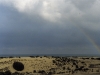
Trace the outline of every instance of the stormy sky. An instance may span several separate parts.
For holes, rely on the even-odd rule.
[[[0,54],[100,54],[100,8],[99,10],[100,4],[100,0],[0,0]]]

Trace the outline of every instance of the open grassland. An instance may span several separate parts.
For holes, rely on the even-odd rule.
[[[38,57],[40,56],[35,56],[33,57],[4,57],[0,58],[0,75],[4,73],[9,73],[11,75],[19,75],[17,74],[22,75],[100,75],[100,58],[96,57],[51,57],[46,56]]]

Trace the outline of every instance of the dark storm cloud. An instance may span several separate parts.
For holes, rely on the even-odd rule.
[[[24,17],[24,20],[22,20],[23,16],[18,16],[21,14],[15,13],[15,14],[13,18],[14,18],[14,20],[10,18],[13,16],[11,12],[10,11],[10,16],[8,16],[10,17],[6,16],[9,20],[9,22],[5,22],[5,24],[3,25],[7,26],[3,28],[2,26],[1,32],[1,36],[5,38],[2,38],[5,40],[1,40],[4,44],[5,45],[9,45],[11,46],[16,45],[14,46],[18,45],[21,46],[23,45],[28,46],[26,45],[33,46],[58,46],[65,45],[63,46],[70,45],[76,45],[82,43],[80,44],[85,44],[83,43],[87,44],[87,42],[86,41],[82,42],[80,41],[83,40],[87,40],[81,37],[83,36],[81,34],[81,33],[78,32],[76,28],[75,30],[75,27],[70,27],[70,25],[68,29],[67,25],[65,28],[61,28],[56,25],[54,26],[50,26],[50,25],[54,24],[52,23],[48,24],[48,23],[40,21],[41,19],[37,21],[30,20]],[[69,30],[71,29],[72,31]],[[80,35],[81,35],[82,36],[78,36]],[[49,25],[50,27],[48,27]]]
[[[0,7],[0,17],[1,15],[0,21],[1,19],[0,26],[0,45],[2,53],[8,54],[11,53],[21,54],[22,53],[26,54],[29,53],[35,53],[42,54],[40,53],[55,54],[67,54],[65,53],[74,54],[83,54],[90,54],[97,53],[96,49],[91,42],[83,32],[78,27],[78,26],[82,26],[86,31],[85,27],[87,28],[87,32],[89,32],[87,27],[89,27],[84,22],[88,23],[87,22],[89,21],[85,20],[86,16],[90,19],[91,17],[86,15],[89,15],[85,13],[84,17],[82,18],[79,14],[76,10],[78,7],[81,11],[82,10],[87,8],[82,6],[88,2],[86,1],[84,1],[77,3],[73,1],[72,0],[70,5],[67,6],[71,6],[72,10],[75,10],[75,14],[76,14],[75,16],[73,11],[72,13],[70,7],[68,12],[68,10],[65,10],[65,8],[69,8],[65,6],[67,5],[63,5],[63,11],[60,7],[58,11],[58,12],[50,8],[47,8],[51,10],[49,10],[48,11],[46,7],[41,8],[41,12],[39,8],[38,9],[37,11],[35,7],[35,10],[27,11],[27,9],[23,10],[25,8],[17,7],[16,10],[14,6],[7,6],[9,7],[2,5]],[[92,0],[91,2],[88,6],[88,8],[91,8],[93,3],[94,3]],[[44,2],[44,6],[48,4],[50,5],[49,1],[48,3]],[[91,28],[90,29],[90,33],[92,36],[91,31],[95,30],[92,28]],[[51,1],[51,4],[56,2]],[[75,9],[73,6],[74,4],[76,7]],[[61,1],[62,5],[64,2]],[[81,3],[82,5],[78,4]],[[83,14],[83,13],[84,12],[80,13]],[[42,15],[41,17],[41,13],[42,13]],[[60,0],[58,2],[59,3],[60,1]],[[51,21],[54,20],[53,22]],[[85,24],[86,26],[83,25]],[[57,5],[59,6],[59,4]],[[18,8],[18,12],[17,10]],[[66,13],[67,11],[67,15]],[[97,39],[99,39],[98,37]],[[57,8],[58,10],[58,7]],[[51,12],[48,12],[49,11]],[[63,22],[60,22],[61,21]],[[91,52],[93,53],[90,53]]]

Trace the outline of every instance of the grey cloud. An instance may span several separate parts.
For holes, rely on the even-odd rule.
[[[96,1],[97,0],[71,0],[71,1],[79,10],[84,11],[82,10],[87,10],[91,8],[92,8],[92,7]]]
[[[37,54],[61,54],[74,55],[74,54],[81,55],[82,54],[86,55],[93,54],[91,55],[99,54],[98,51],[94,50],[95,48],[92,46],[84,46],[86,47],[81,46],[77,47],[73,46],[75,47],[69,46],[67,47],[16,47],[18,48],[14,47],[15,48],[11,47],[7,48],[2,48],[2,50],[3,50],[0,54],[4,55],[2,54],[6,55],[4,54],[8,55],[11,54],[16,55],[14,54],[20,55],[24,55],[24,54],[28,55],[28,54],[32,55]]]
[[[86,18],[86,14],[84,17],[79,16],[77,19],[77,15],[73,15],[74,13],[74,11],[71,15],[68,11],[67,15],[68,17],[66,21],[66,15],[65,18],[58,19],[63,22],[52,22],[46,19],[39,15],[39,13],[34,13],[33,14],[29,12],[30,14],[28,15],[25,13],[20,12],[15,9],[16,8],[4,6],[1,5],[0,8],[0,16],[3,18],[0,18],[1,21],[0,26],[0,46],[3,53],[9,53],[9,55],[11,50],[12,52],[16,53],[21,53],[25,52],[25,54],[28,53],[47,53],[51,53],[49,54],[55,53],[59,54],[60,53],[64,54],[65,53],[74,54],[84,53],[82,54],[88,53],[90,54],[95,53],[99,54],[98,53],[96,49],[83,32],[79,30],[77,26],[74,25],[82,26],[82,29],[83,27],[85,31],[87,27],[87,32],[91,32],[88,34],[93,35],[92,32],[94,30],[90,28],[92,30],[92,31],[89,31],[88,28],[87,24],[85,24],[89,21],[83,20]],[[63,16],[61,17],[65,17],[64,16],[66,12],[66,11],[64,8],[60,13],[62,14],[63,12]],[[84,9],[87,7],[82,7],[80,4],[79,6],[76,2],[76,6],[79,7],[81,8],[79,9]],[[83,3],[84,4],[88,1],[83,1],[81,4]],[[87,17],[91,18],[87,13]],[[51,12],[50,14],[52,15],[53,13]],[[96,39],[93,36],[94,40]],[[91,2],[89,6],[90,6],[92,2]],[[77,13],[76,11],[75,9],[75,13]],[[60,7],[59,12],[61,9]],[[74,2],[73,4],[75,4]],[[33,12],[33,10],[31,11]],[[85,21],[86,23],[84,23]],[[99,39],[98,37],[97,39]],[[71,12],[71,9],[70,10]]]

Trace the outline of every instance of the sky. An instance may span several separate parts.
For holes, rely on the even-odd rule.
[[[0,54],[100,54],[100,10],[99,11],[100,4],[100,0],[0,0]]]

